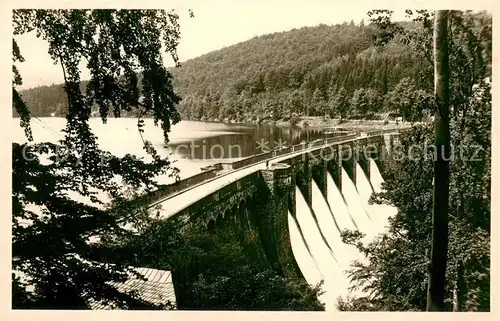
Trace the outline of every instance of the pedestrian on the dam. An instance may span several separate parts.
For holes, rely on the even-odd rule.
[[[266,161],[266,168],[269,168],[269,161]]]

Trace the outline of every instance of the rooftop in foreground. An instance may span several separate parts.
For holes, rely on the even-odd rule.
[[[176,300],[171,272],[169,271],[146,268],[136,268],[135,270],[148,280],[142,280],[132,275],[125,283],[112,283],[120,292],[127,293],[136,290],[138,293],[141,299],[156,304],[166,304],[170,301],[171,305],[175,306]],[[94,302],[89,303],[92,310],[115,310],[120,308],[107,305],[102,302]]]

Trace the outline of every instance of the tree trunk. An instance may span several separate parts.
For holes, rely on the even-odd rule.
[[[434,179],[432,223],[433,221],[432,236],[431,261],[429,268],[427,300],[427,311],[444,311],[445,280],[448,246],[448,210],[449,188],[449,156],[450,150],[449,117],[449,68],[447,26],[449,10],[440,10],[435,12],[434,35],[434,71],[436,107],[434,125],[437,156],[434,162]]]

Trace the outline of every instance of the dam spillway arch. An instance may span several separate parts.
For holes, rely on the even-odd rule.
[[[395,209],[386,205],[369,204],[368,200],[373,192],[380,192],[383,180],[375,160],[368,160],[370,168],[370,177],[362,169],[360,163],[356,163],[357,170],[355,183],[344,167],[341,172],[342,191],[336,183],[330,172],[327,172],[327,196],[323,194],[314,180],[312,182],[312,202],[310,206],[298,187],[296,187],[296,221],[289,212],[290,235],[293,253],[304,277],[308,283],[314,285],[322,280],[324,293],[319,299],[325,306],[327,310],[334,310],[337,297],[360,294],[349,290],[349,279],[346,273],[351,263],[356,260],[365,261],[363,256],[354,246],[342,243],[341,232],[346,229],[358,230],[366,235],[365,242],[369,242],[378,234],[384,232],[389,217],[395,214]]]
[[[244,247],[255,264],[273,266],[284,276],[300,277],[313,286],[322,281],[324,294],[318,298],[328,310],[335,309],[336,297],[354,294],[349,291],[349,280],[346,271],[354,260],[364,260],[355,247],[342,242],[341,233],[344,229],[357,230],[367,235],[366,242],[383,231],[388,222],[387,218],[396,212],[392,207],[369,204],[369,199],[373,192],[380,192],[383,180],[380,156],[391,151],[385,144],[385,136],[353,138],[330,145],[291,148],[291,154],[273,150],[269,167],[265,162],[266,155],[255,156],[262,164],[253,165],[249,159],[238,162],[245,165],[234,170],[234,165],[224,167],[221,175],[217,166],[211,169],[208,184],[212,189],[193,188],[164,201],[168,210],[160,214],[176,224],[195,226],[201,229],[209,229],[216,233],[234,233],[237,242]],[[357,148],[371,143],[377,146],[375,153],[367,155],[346,155],[344,147]],[[233,173],[243,173],[237,176],[226,169],[233,166]],[[168,213],[169,205],[178,210]],[[179,206],[183,200],[189,204],[183,207]],[[232,180],[226,177],[237,177]],[[218,180],[221,184],[216,186]]]

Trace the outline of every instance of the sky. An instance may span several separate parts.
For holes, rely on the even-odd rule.
[[[315,26],[322,23],[327,25],[353,21],[358,24],[363,18],[367,23],[368,19],[366,12],[372,8],[367,4],[361,4],[354,2],[354,6],[346,6],[346,2],[340,2],[316,0],[317,1],[277,0],[271,2],[262,0],[244,1],[227,0],[195,1],[189,1],[185,0],[160,9],[175,9],[180,17],[181,38],[178,53],[181,62],[221,48],[229,46],[252,38],[256,36],[276,32],[285,31],[306,26]],[[18,66],[23,78],[22,89],[43,85],[49,85],[62,82],[62,72],[59,65],[54,65],[47,52],[48,46],[43,40],[37,39],[35,35],[31,34],[15,37],[26,61]],[[404,19],[404,9],[395,9],[394,18],[398,20]],[[89,77],[82,63],[82,80]],[[168,66],[172,65],[172,61],[167,55],[164,63]],[[188,9],[194,10],[194,17],[190,19]]]

